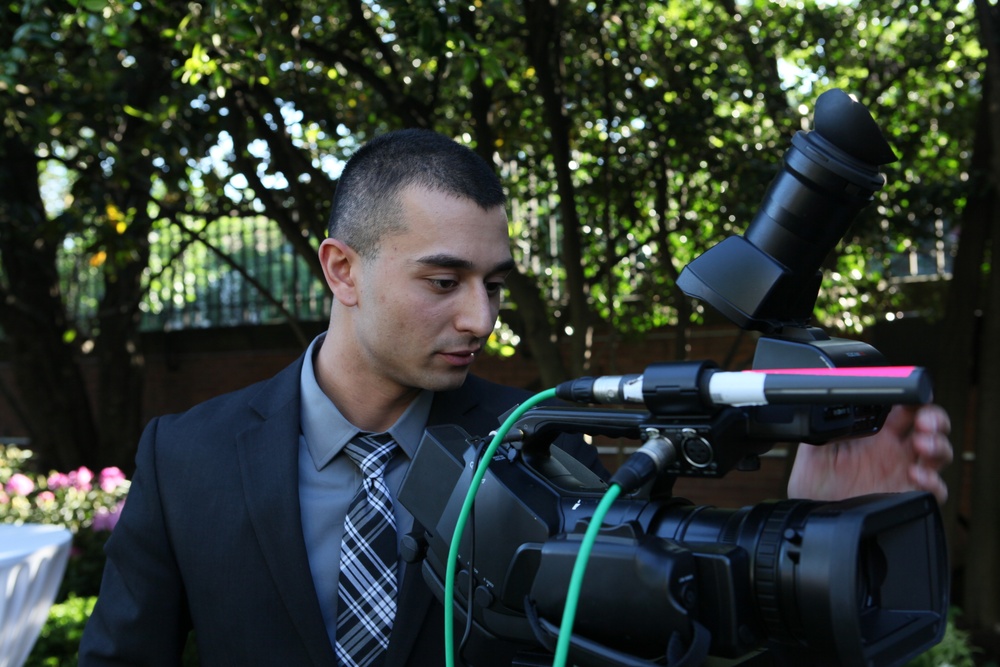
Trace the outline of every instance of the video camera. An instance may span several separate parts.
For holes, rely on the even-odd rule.
[[[404,555],[421,565],[426,583],[466,628],[461,655],[470,666],[551,664],[574,565],[587,529],[611,483],[623,491],[609,505],[589,554],[569,648],[570,663],[583,666],[739,664],[892,665],[904,662],[941,640],[946,622],[949,574],[941,519],[935,499],[927,493],[878,494],[842,501],[776,500],[734,510],[696,505],[671,495],[676,476],[720,477],[733,469],[754,469],[759,456],[781,441],[820,443],[879,431],[892,403],[926,403],[932,390],[923,369],[886,366],[880,352],[863,343],[832,338],[808,324],[820,282],[819,265],[884,181],[877,168],[896,158],[866,109],[837,89],[818,98],[813,131],[798,132],[744,237],[729,237],[686,266],[677,283],[686,294],[706,301],[742,328],[761,331],[751,372],[726,372],[707,361],[654,363],[637,375],[577,379],[560,385],[554,394],[564,402],[528,408],[509,426],[479,481],[469,525],[458,543],[453,597],[445,596],[451,542],[487,441],[453,426],[428,427],[398,495],[420,527],[404,539]],[[576,433],[634,439],[643,443],[608,483],[553,443]]]

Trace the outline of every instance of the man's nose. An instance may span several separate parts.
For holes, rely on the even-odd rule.
[[[495,300],[490,297],[485,287],[480,285],[471,288],[463,297],[457,317],[456,327],[459,331],[471,333],[477,338],[484,338],[490,335],[493,331],[498,314]]]

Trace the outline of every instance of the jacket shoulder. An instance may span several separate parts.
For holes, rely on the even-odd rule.
[[[272,377],[233,391],[222,394],[199,403],[184,411],[161,416],[153,420],[161,433],[168,432],[205,434],[217,428],[232,434],[235,426],[244,425],[268,418],[278,412],[292,408],[297,411],[302,357]]]

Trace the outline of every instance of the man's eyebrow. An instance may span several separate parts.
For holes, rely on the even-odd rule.
[[[470,261],[456,256],[442,253],[438,254],[425,256],[416,260],[417,264],[434,267],[470,270],[475,268],[474,264]],[[516,267],[516,263],[512,258],[503,261],[492,268],[487,274],[504,273],[512,270]]]

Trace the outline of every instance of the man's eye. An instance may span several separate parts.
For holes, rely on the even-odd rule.
[[[436,288],[442,290],[449,290],[454,288],[458,283],[456,280],[450,279],[429,279],[429,282]]]
[[[504,282],[500,281],[495,282],[490,282],[484,283],[488,294],[493,295],[499,294],[502,290],[504,286]]]

